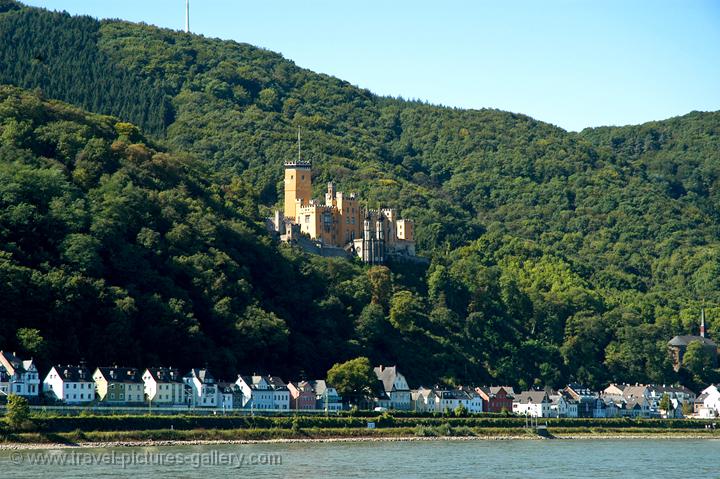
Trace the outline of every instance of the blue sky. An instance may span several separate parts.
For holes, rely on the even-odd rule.
[[[468,108],[488,107],[522,113],[576,131],[589,126],[634,124],[684,114],[693,110],[720,110],[720,0],[533,1],[529,0],[479,1],[370,0],[351,2],[328,0],[285,1],[191,0],[191,31],[209,36],[245,42],[282,53],[301,67],[336,76],[379,94],[415,98],[438,104]],[[184,26],[184,0],[25,0],[26,4],[102,18],[121,18],[176,29]]]

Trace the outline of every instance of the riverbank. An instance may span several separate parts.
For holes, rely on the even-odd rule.
[[[5,437],[4,442],[0,441],[0,450],[76,448],[147,447],[266,444],[289,443],[393,442],[426,441],[494,441],[517,440],[548,440],[531,431],[520,428],[477,429],[465,431],[449,431],[450,435],[414,428],[390,428],[383,430],[356,430],[323,428],[299,431],[287,430],[230,430],[148,431],[78,432],[59,434],[25,433]],[[651,429],[608,429],[596,430],[589,428],[558,428],[549,431],[551,439],[566,440],[611,439],[615,440],[662,439],[720,439],[720,431],[703,429],[671,429],[667,430]]]

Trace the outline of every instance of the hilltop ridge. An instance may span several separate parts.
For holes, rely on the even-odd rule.
[[[362,354],[384,364],[399,362],[415,382],[442,378],[552,384],[571,378],[597,385],[603,381],[670,382],[677,378],[669,365],[665,342],[674,335],[694,331],[701,306],[705,304],[711,334],[720,335],[720,237],[719,224],[720,112],[696,113],[636,126],[593,128],[575,134],[523,115],[493,110],[462,110],[380,97],[341,80],[304,69],[275,53],[248,45],[119,21],[102,21],[2,2],[0,8],[0,82],[40,91],[5,94],[0,120],[7,185],[18,181],[10,165],[22,160],[29,173],[46,169],[72,183],[70,196],[91,206],[98,198],[90,193],[105,172],[85,150],[95,140],[112,145],[121,134],[113,124],[99,129],[77,124],[75,117],[32,116],[35,109],[54,108],[53,97],[131,125],[121,128],[131,145],[187,159],[203,178],[162,187],[151,195],[173,195],[190,185],[215,202],[211,208],[224,221],[239,221],[270,263],[260,267],[233,246],[204,242],[202,224],[191,227],[197,245],[191,254],[169,249],[162,254],[192,262],[209,277],[233,278],[231,292],[215,297],[209,282],[178,279],[184,295],[158,293],[157,307],[169,312],[167,318],[195,318],[205,346],[222,351],[210,360],[249,361],[231,330],[250,321],[247,308],[258,306],[263,323],[249,328],[253,339],[275,345],[252,365],[324,372],[329,363]],[[427,275],[396,270],[372,296],[371,287],[378,278],[358,266],[295,256],[271,244],[255,223],[281,202],[282,162],[293,154],[298,128],[302,129],[305,154],[313,159],[318,197],[325,182],[333,179],[345,190],[359,191],[372,207],[383,203],[415,221],[418,252],[433,259]],[[30,244],[39,256],[30,259],[4,245],[5,265],[29,275],[67,269],[124,290],[132,300],[154,294],[151,285],[130,289],[127,276],[107,273],[133,257],[100,256],[101,269],[81,271],[57,249],[72,234],[89,235],[82,240],[110,250],[110,241],[81,225],[58,231],[52,247],[44,247],[40,230],[19,226],[34,217],[5,215],[0,222],[3,245]],[[7,342],[28,349],[17,337],[16,328],[36,329],[47,340],[59,313],[47,305],[37,320],[29,319],[23,310],[0,333]],[[49,199],[8,195],[2,204],[8,212],[48,203]],[[149,313],[131,308],[127,328],[116,331],[129,342],[129,331],[142,332]],[[189,218],[171,215],[154,230],[162,238]],[[124,357],[165,360],[176,355],[140,349]],[[250,297],[236,273],[253,270]],[[223,273],[223,252],[234,258],[233,274]],[[83,320],[90,331],[99,320],[88,310]],[[130,249],[147,246],[134,229]],[[711,372],[693,371],[684,379],[710,378]],[[86,180],[77,176],[77,162],[93,174]],[[4,306],[17,304],[18,296],[3,295]],[[278,277],[304,287],[279,287]],[[132,164],[135,153],[114,153]],[[323,351],[323,362],[314,365],[315,350]],[[429,365],[412,370],[419,356]],[[291,345],[286,356],[276,344]],[[226,208],[238,208],[241,220]]]

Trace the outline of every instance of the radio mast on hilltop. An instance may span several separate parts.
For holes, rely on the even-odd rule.
[[[186,0],[185,3],[186,3],[185,7],[185,32],[189,34],[189,0]]]

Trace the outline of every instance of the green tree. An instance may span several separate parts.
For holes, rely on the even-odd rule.
[[[454,413],[455,417],[464,417],[468,415],[468,410],[462,403],[455,408]]]
[[[403,290],[396,293],[392,296],[389,316],[390,322],[394,327],[400,331],[410,331],[425,325],[427,319],[424,307],[423,300],[418,296],[407,290]]]
[[[360,357],[341,363],[335,363],[327,373],[327,380],[329,384],[333,386],[344,399],[352,402],[357,403],[371,394],[377,381],[377,379],[369,359],[365,357]]]
[[[701,382],[706,382],[706,379],[712,374],[713,359],[712,355],[701,341],[691,341],[688,345],[683,357],[682,364],[689,372]]]
[[[666,414],[670,414],[669,413],[672,409],[672,403],[668,394],[664,393],[660,401],[658,406],[660,411],[662,411]]]
[[[23,397],[13,394],[9,394],[7,401],[7,406],[6,419],[9,425],[13,429],[18,430],[26,428],[29,426],[30,416],[30,408],[27,399]]]
[[[23,349],[36,357],[42,356],[45,353],[46,343],[39,330],[31,328],[19,328],[16,334],[18,342]]]
[[[371,289],[371,299],[372,303],[381,305],[386,311],[389,307],[389,301],[393,291],[392,282],[391,270],[385,266],[373,266],[366,272]]]

